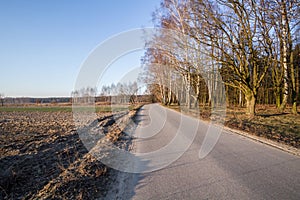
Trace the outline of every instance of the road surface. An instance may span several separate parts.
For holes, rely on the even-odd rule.
[[[208,124],[204,122],[198,121],[199,125],[196,136],[191,145],[178,160],[163,168],[152,172],[144,173],[121,173],[122,179],[120,185],[123,185],[117,191],[115,198],[122,199],[230,199],[300,199],[300,158],[290,154],[266,145],[227,131],[223,131],[218,141],[212,150],[206,157],[199,159],[199,151],[206,134],[208,128]],[[143,153],[158,150],[170,143],[176,134],[176,130],[180,129],[182,119],[179,112],[164,108],[157,104],[151,104],[143,107],[139,112],[136,119],[140,126],[134,132],[135,136],[139,138],[134,141],[135,152]],[[185,128],[188,132],[196,128],[191,125]],[[197,119],[188,118],[192,123]],[[153,132],[159,132],[153,136]],[[165,155],[161,156],[165,159]]]

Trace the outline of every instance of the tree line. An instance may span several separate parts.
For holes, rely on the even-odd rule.
[[[247,107],[247,114],[251,116],[255,115],[255,108],[257,103],[264,104],[275,104],[279,112],[283,112],[288,103],[292,106],[292,113],[297,114],[297,103],[299,99],[300,72],[299,68],[300,60],[300,21],[300,5],[299,0],[217,0],[213,1],[207,0],[162,0],[160,8],[153,13],[153,20],[158,31],[151,40],[147,41],[147,50],[143,58],[143,62],[147,67],[147,74],[145,79],[148,83],[150,91],[164,104],[180,103],[190,108],[205,104],[213,106],[217,104],[214,93],[225,96],[227,105],[238,105]],[[226,84],[222,91],[222,83]]]
[[[118,82],[117,84],[112,83],[111,85],[106,85],[102,86],[101,92],[100,94],[101,96],[112,97],[110,101],[114,103],[129,103],[133,104],[136,102],[137,98],[138,90],[139,90],[138,85],[136,81],[132,82],[126,82],[122,83]]]
[[[113,83],[109,85],[103,85],[101,88],[100,93],[100,97],[103,97],[103,101],[107,102],[116,103],[130,103],[134,104],[136,101],[139,89],[136,81],[132,82],[126,82],[122,83],[118,82],[117,84]],[[86,87],[79,90],[72,91],[71,95],[74,103],[94,103],[97,98],[95,98],[99,95],[97,93],[98,89],[95,87]]]

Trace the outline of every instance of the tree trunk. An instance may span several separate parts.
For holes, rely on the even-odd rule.
[[[188,72],[186,76],[186,104],[188,109],[191,109],[191,98],[190,100],[191,94],[191,87],[190,80],[191,76],[190,78],[190,73]]]
[[[169,86],[168,91],[168,105],[171,105],[173,103],[172,94],[172,82],[171,73],[173,72],[169,71],[169,78],[168,76],[169,80],[169,84],[168,88]]]
[[[288,42],[288,32],[287,15],[284,3],[282,3],[281,10],[282,19],[281,17],[282,29],[282,46],[283,68],[284,72],[283,83],[284,81],[283,88],[283,98],[282,103],[279,109],[280,112],[283,112],[287,104],[288,96],[288,89],[289,91],[288,84],[288,45],[287,40]]]
[[[290,51],[289,50],[290,60],[290,72],[291,84],[292,92],[291,96],[292,104],[292,113],[294,114],[298,114],[297,111],[297,99],[296,82],[295,72],[294,63],[294,58],[292,48],[292,43],[291,34],[288,34],[288,38]]]
[[[160,89],[161,97],[163,105],[166,105],[166,100],[165,89],[164,85],[160,84],[159,88],[160,86]]]
[[[276,101],[276,108],[279,109],[281,105],[281,96],[279,92],[277,92],[275,93]]]
[[[246,114],[250,116],[250,117],[254,117],[255,115],[256,100],[256,96],[252,93],[254,92],[248,92],[245,96],[247,109]]]
[[[199,98],[200,94],[201,80],[201,76],[199,75],[197,75],[196,84],[195,90],[194,103],[194,108],[197,108],[199,104],[200,99]]]
[[[295,72],[293,64],[293,53],[291,53],[291,61],[290,59],[291,65],[291,76],[292,92],[292,113],[294,114],[298,114],[297,111],[297,98],[296,83]]]

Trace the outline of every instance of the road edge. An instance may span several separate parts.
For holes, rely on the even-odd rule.
[[[255,141],[261,143],[265,144],[272,147],[286,152],[297,156],[300,156],[300,149],[298,149],[294,147],[284,144],[278,142],[262,137],[261,137],[254,135],[248,133],[240,130],[231,128],[224,125],[223,128],[223,130],[240,135]]]
[[[243,136],[254,141],[264,144],[283,151],[294,155],[300,157],[300,149],[294,148],[296,147],[291,146],[272,140],[262,137],[257,136],[241,130],[231,128],[225,125],[222,126],[217,124],[213,124],[223,128],[223,131],[226,131]],[[201,121],[202,122],[206,123],[210,123],[210,120],[206,120],[198,118],[195,117],[195,114],[186,112],[181,112],[175,109],[170,108],[166,106],[160,105],[165,108],[182,114],[187,116],[192,117]]]

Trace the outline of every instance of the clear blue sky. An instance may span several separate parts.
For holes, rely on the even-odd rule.
[[[89,0],[85,1],[73,0],[9,0],[0,2],[0,92],[8,96],[13,97],[30,96],[35,97],[58,96],[69,96],[73,88],[81,64],[88,55],[97,45],[113,35],[135,28],[148,27],[152,27],[151,16],[153,11],[159,6],[160,0]]]

